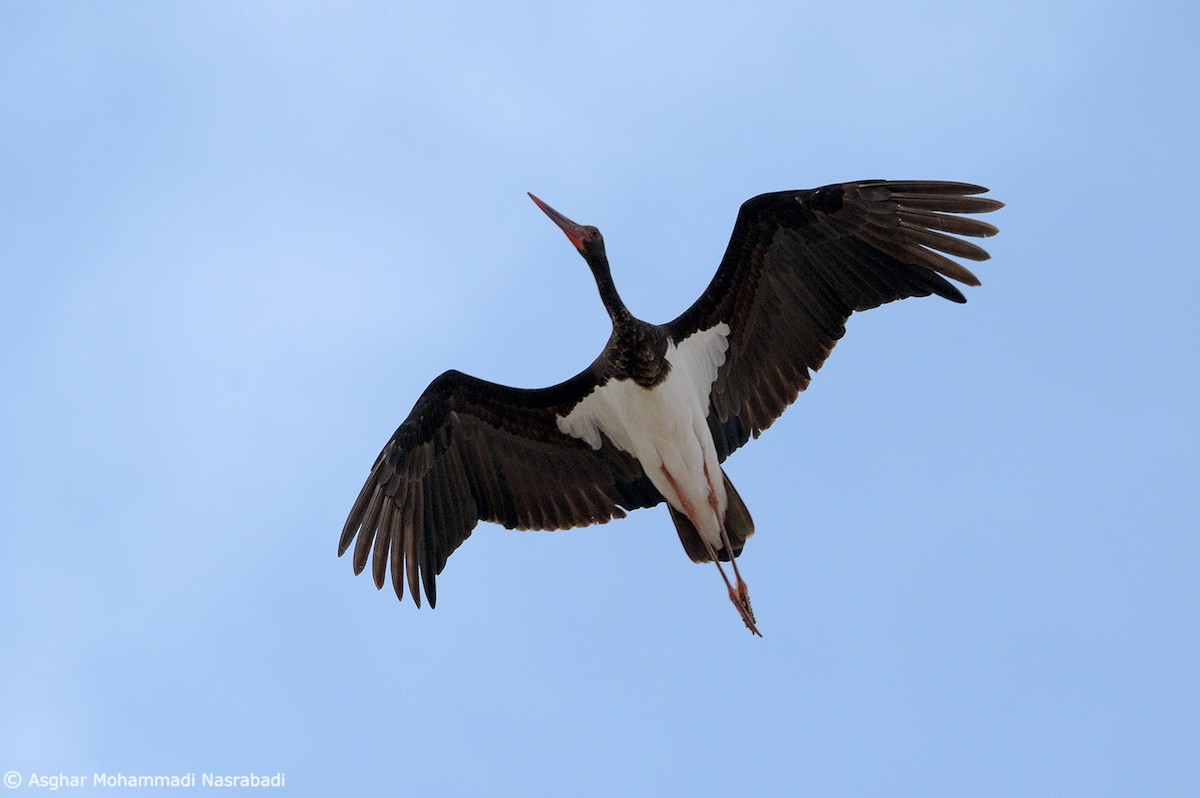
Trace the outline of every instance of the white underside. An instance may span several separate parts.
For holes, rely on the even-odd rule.
[[[721,546],[718,517],[711,512],[710,490],[715,493],[721,517],[726,512],[727,500],[714,443],[706,421],[710,390],[727,352],[729,328],[723,323],[690,336],[678,344],[670,342],[665,356],[672,367],[667,379],[652,389],[644,389],[631,380],[613,380],[591,392],[568,414],[557,418],[558,429],[599,449],[602,443],[601,432],[618,448],[635,456],[654,485],[674,509],[691,516],[701,534],[717,549]]]

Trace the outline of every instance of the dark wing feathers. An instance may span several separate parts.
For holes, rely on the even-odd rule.
[[[595,385],[588,371],[559,386],[538,390],[508,388],[450,370],[433,381],[379,455],[349,515],[339,543],[339,557],[354,543],[354,570],[359,574],[371,560],[374,583],[381,588],[389,566],[394,590],[402,600],[405,582],[419,607],[419,581],[432,607],[436,602],[435,576],[441,572],[450,554],[469,536],[480,519],[519,529],[562,529],[596,523],[624,516],[624,511],[658,504],[662,499],[634,458],[608,445],[595,452],[587,443],[559,432],[555,420]]]
[[[845,322],[853,311],[865,310],[902,298],[935,294],[959,303],[966,299],[946,278],[974,287],[980,281],[967,269],[946,255],[980,262],[989,256],[982,248],[955,236],[988,237],[998,232],[991,224],[955,215],[990,212],[1003,206],[998,201],[976,196],[987,189],[964,183],[907,181],[863,181],[808,190],[771,193],[752,198],[742,205],[727,251],[708,289],[698,301],[667,327],[674,341],[722,322],[730,325],[730,346],[712,391],[709,421],[721,460],[771,424],[809,383],[845,330]]]
[[[990,224],[957,215],[996,211],[1002,203],[979,196],[986,188],[951,182],[868,181],[757,196],[742,205],[725,257],[704,295],[666,328],[675,342],[722,322],[730,326],[729,348],[712,390],[709,422],[721,460],[769,426],[809,383],[843,333],[850,314],[906,297],[935,294],[960,303],[966,299],[947,279],[978,286],[977,277],[947,255],[981,262],[989,257],[983,249],[954,236],[987,237],[998,231]],[[418,606],[420,583],[431,606],[436,603],[436,575],[481,519],[521,529],[559,529],[602,522],[663,501],[635,459],[609,445],[597,450],[559,431],[555,421],[596,385],[590,369],[560,385],[538,390],[507,388],[450,370],[433,381],[378,457],[342,531],[339,557],[354,543],[353,568],[360,574],[370,560],[375,585],[382,588],[389,570],[396,595],[402,599],[405,583]]]

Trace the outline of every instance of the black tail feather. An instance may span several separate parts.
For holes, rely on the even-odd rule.
[[[728,478],[721,470],[728,502],[725,517],[726,531],[733,546],[733,557],[740,556],[746,541],[754,532],[754,525],[746,506]],[[682,544],[689,557],[695,562],[710,562],[711,558],[698,531],[686,516],[668,505],[671,516]],[[729,553],[723,546],[717,549],[718,560],[728,562],[731,558]]]

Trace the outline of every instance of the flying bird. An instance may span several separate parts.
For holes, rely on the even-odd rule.
[[[339,557],[354,543],[353,566],[358,575],[370,559],[375,586],[382,589],[388,569],[396,596],[403,601],[405,583],[419,608],[421,583],[431,608],[436,604],[436,581],[451,554],[482,520],[517,529],[557,530],[601,523],[665,502],[684,550],[694,562],[715,562],[734,605],[751,633],[760,634],[737,559],[755,528],[749,512],[721,466],[729,455],[770,426],[808,385],[842,335],[849,315],[900,299],[934,294],[961,304],[966,298],[947,278],[975,287],[979,279],[948,255],[980,262],[990,257],[983,249],[957,236],[988,237],[998,232],[994,225],[962,216],[1001,209],[982,186],[954,182],[874,180],[763,194],[741,205],[728,247],[713,279],[698,300],[673,321],[655,325],[633,317],[614,286],[600,230],[575,223],[530,193],[588,263],[613,328],[602,353],[585,370],[554,386],[537,389],[510,388],[450,369],[433,380],[378,456],[344,526],[339,543]]]

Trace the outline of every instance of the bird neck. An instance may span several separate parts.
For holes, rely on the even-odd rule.
[[[593,274],[602,300],[615,326],[632,321],[632,316],[617,292],[611,273],[607,259],[603,251],[595,254],[589,254],[587,259]]]

